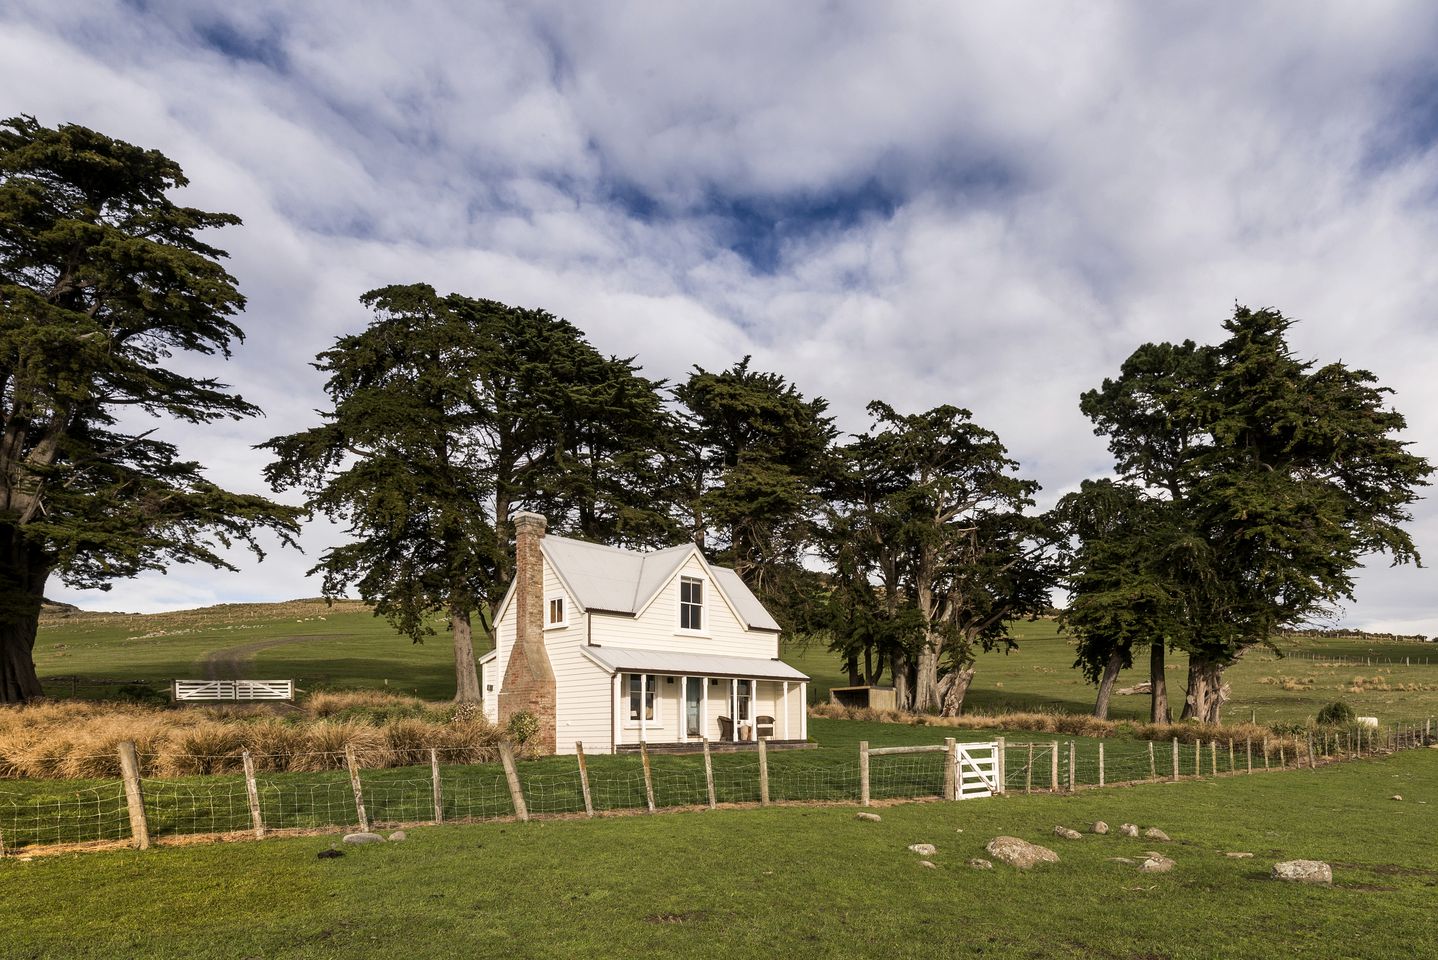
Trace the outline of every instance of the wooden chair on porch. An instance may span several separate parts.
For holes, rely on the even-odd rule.
[[[755,732],[756,738],[768,738],[772,739],[775,735],[775,717],[760,715],[755,718],[756,727]]]
[[[719,727],[721,740],[726,741],[730,741],[734,739],[734,728],[732,718],[725,716],[719,716],[717,720]]]

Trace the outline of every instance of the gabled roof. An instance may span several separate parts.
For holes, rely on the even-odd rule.
[[[734,571],[707,565],[695,544],[686,544],[650,552],[630,550],[550,535],[541,539],[541,547],[549,564],[576,602],[586,610],[638,615],[692,556],[696,556],[713,575],[712,584],[749,629],[777,631],[781,628]]]

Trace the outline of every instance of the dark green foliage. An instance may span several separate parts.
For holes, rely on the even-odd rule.
[[[599,541],[644,544],[671,541],[675,534],[665,490],[675,481],[673,425],[661,402],[660,384],[641,377],[631,361],[602,357],[573,325],[548,313],[454,294],[441,297],[430,286],[420,284],[377,289],[361,298],[377,317],[364,332],[340,338],[315,364],[330,377],[325,387],[334,405],[319,426],[262,444],[276,455],[265,475],[277,489],[300,488],[310,509],[348,524],[351,540],[326,552],[317,565],[328,596],[341,595],[351,587],[416,643],[434,632],[430,618],[442,611],[455,636],[458,695],[462,700],[479,695],[469,638],[472,613],[489,619],[512,578],[509,516],[519,506],[547,513],[555,530]]]
[[[1316,721],[1319,726],[1340,726],[1355,723],[1356,715],[1352,707],[1342,701],[1335,701],[1322,708],[1317,715]]]
[[[747,356],[729,370],[713,373],[698,367],[673,393],[686,409],[691,533],[720,562],[729,564],[787,626],[805,614],[795,596],[804,593],[801,558],[812,538],[819,501],[817,488],[829,465],[829,452],[837,434],[823,398],[806,399],[782,375],[751,370]]]
[[[74,586],[106,589],[112,580],[191,561],[234,570],[221,551],[240,542],[261,553],[255,534],[269,529],[287,543],[296,528],[297,512],[260,497],[223,491],[144,423],[144,415],[199,424],[255,416],[261,412],[214,378],[184,376],[169,363],[176,353],[226,356],[244,334],[232,319],[245,303],[221,263],[225,252],[198,239],[201,230],[239,224],[237,216],[175,205],[166,194],[188,182],[176,162],[79,126],[44,127],[24,116],[0,123],[0,387],[3,391],[3,438],[0,442],[0,703],[40,695],[29,656],[44,585],[52,571]]]
[[[1145,344],[1125,362],[1120,377],[1082,396],[1082,408],[1109,442],[1119,473],[1148,500],[1166,541],[1183,545],[1156,569],[1129,569],[1126,578],[1156,577],[1181,612],[1177,631],[1156,623],[1154,634],[1168,633],[1190,656],[1190,683],[1185,715],[1216,722],[1223,698],[1222,670],[1248,647],[1267,642],[1275,629],[1321,616],[1352,595],[1353,573],[1364,556],[1381,551],[1398,563],[1418,560],[1415,545],[1402,527],[1432,468],[1397,438],[1406,421],[1386,406],[1388,391],[1369,373],[1336,363],[1320,366],[1295,359],[1285,340],[1291,322],[1276,311],[1239,308],[1224,325],[1229,337],[1218,346]]]

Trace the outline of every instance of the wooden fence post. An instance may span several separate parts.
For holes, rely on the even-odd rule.
[[[1202,776],[1201,760],[1202,750],[1202,740],[1196,739],[1194,745],[1194,770],[1195,776]]]
[[[1253,772],[1252,747],[1251,737],[1245,739],[1247,772],[1250,776]]]
[[[1076,784],[1076,775],[1075,771],[1076,765],[1076,745],[1075,741],[1070,741],[1069,748],[1069,757],[1068,786],[1069,792],[1074,792]]]
[[[1006,779],[1007,775],[1006,762],[1006,738],[999,736],[996,740],[996,768],[999,794],[1006,794]]]
[[[594,818],[594,812],[583,745],[581,741],[576,741],[576,756],[586,817]]]
[[[1280,762],[1280,768],[1286,767],[1286,757],[1283,742],[1280,740],[1278,747],[1279,758]]]
[[[354,749],[351,744],[347,744],[345,750],[346,762],[354,795],[360,832],[369,832],[369,823],[367,813],[363,799],[359,770]]]
[[[1218,774],[1217,757],[1216,740],[1210,739],[1210,757],[1211,775],[1215,776]]]
[[[265,831],[255,775],[255,768],[250,751],[244,750],[242,754],[242,762],[246,785],[247,799],[253,828],[257,839],[264,839]]]
[[[1270,770],[1269,749],[1269,740],[1266,734],[1263,739],[1262,750],[1263,748],[1264,770]]]
[[[1236,769],[1234,745],[1234,741],[1230,738],[1228,741],[1228,749],[1230,764],[1230,773],[1235,773]]]
[[[1172,741],[1172,782],[1178,782],[1180,778],[1180,751],[1178,738],[1174,737]]]
[[[1105,786],[1106,775],[1105,766],[1105,745],[1102,739],[1098,742],[1098,785],[1101,787]]]
[[[433,819],[434,824],[443,824],[443,797],[439,763],[436,748],[431,748],[429,752],[431,763]]]
[[[948,737],[945,741],[945,763],[943,781],[943,796],[945,800],[957,800],[957,743],[956,738]]]
[[[127,804],[132,836],[138,849],[144,850],[150,847],[150,839],[144,804],[135,744],[131,741],[124,741],[118,744],[118,751]]]
[[[707,737],[702,740],[708,807],[712,810],[716,808],[716,797],[709,739]]]
[[[1032,790],[1033,776],[1033,768],[1035,756],[1035,745],[1031,740],[1028,745],[1028,760],[1026,772],[1025,794],[1031,794]]]
[[[651,814],[655,813],[656,807],[653,788],[651,764],[646,742],[641,740],[640,749],[646,797],[647,810]]]
[[[760,801],[763,806],[769,805],[770,799],[768,771],[766,743],[766,738],[759,738],[758,745],[760,792]]]
[[[1059,788],[1059,741],[1051,741],[1051,792],[1058,792]]]
[[[1314,754],[1314,746],[1313,735],[1310,730],[1307,737],[1308,757],[1310,769],[1316,769],[1316,760]]]
[[[1150,780],[1157,780],[1156,767],[1156,763],[1155,746],[1153,740],[1148,740],[1148,753],[1150,769]]]
[[[864,806],[870,806],[870,778],[869,745],[868,741],[860,741],[859,748],[860,803]]]
[[[529,819],[529,814],[514,759],[511,744],[507,741],[501,741],[499,747],[501,759],[516,816],[521,821],[526,823]]]

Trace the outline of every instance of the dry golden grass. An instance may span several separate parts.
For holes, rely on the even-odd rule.
[[[446,763],[495,760],[501,732],[480,715],[454,721],[452,707],[374,691],[349,694],[321,694],[283,716],[265,707],[191,707],[180,709],[70,701],[0,709],[0,778],[111,778],[119,775],[118,746],[123,741],[135,742],[145,776],[181,776],[241,770],[243,751],[250,751],[258,769],[269,771],[329,770],[343,765],[346,748],[353,750],[360,765],[371,768],[427,763],[429,748],[444,750]]]

